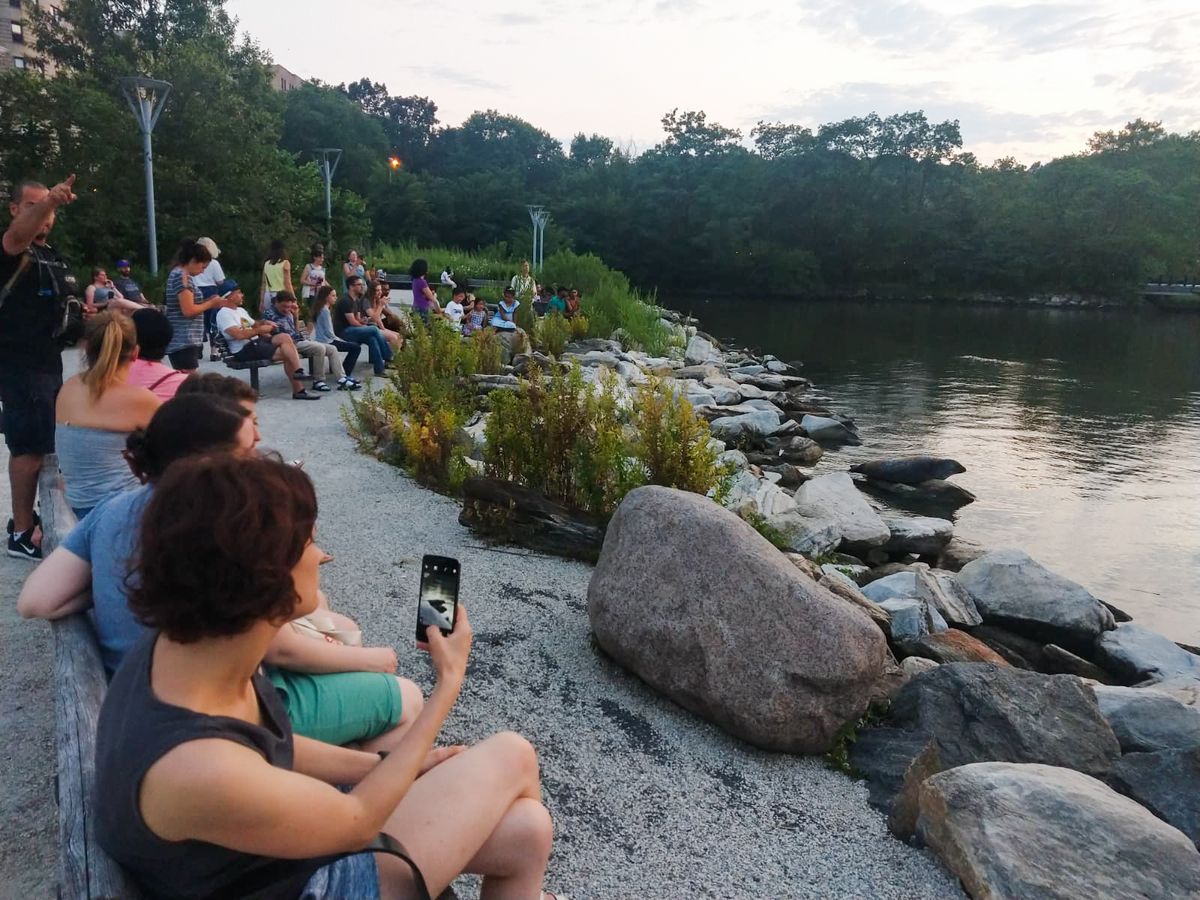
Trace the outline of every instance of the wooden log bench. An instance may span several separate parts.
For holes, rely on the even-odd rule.
[[[115,898],[137,900],[143,896],[126,872],[98,844],[94,835],[93,790],[95,775],[95,741],[98,716],[108,686],[94,627],[86,612],[51,622],[54,652],[55,722],[57,756],[56,793],[59,821],[58,897],[62,900],[83,900]],[[56,456],[45,457],[39,487],[44,554],[48,555],[75,524],[75,518],[64,496]]]
[[[55,788],[59,825],[58,899],[63,900],[143,900],[144,896],[130,875],[98,843],[94,831],[95,748],[98,719],[108,685],[95,629],[88,613],[79,613],[51,622],[54,651],[55,732],[57,764]],[[39,480],[40,513],[43,532],[42,552],[48,556],[77,522],[66,500],[56,456],[46,456]],[[393,854],[400,847],[390,836],[381,833],[369,849]],[[452,885],[437,900],[457,900]]]

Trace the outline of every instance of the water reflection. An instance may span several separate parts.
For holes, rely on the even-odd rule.
[[[839,409],[855,414],[865,445],[826,455],[818,470],[841,470],[856,461],[892,454],[925,452],[957,458],[969,471],[955,479],[980,499],[957,513],[958,533],[991,546],[1016,545],[1152,626],[1182,640],[1200,644],[1200,317],[902,304],[827,302],[682,302],[674,305],[691,311],[717,336],[806,363],[806,373]]]

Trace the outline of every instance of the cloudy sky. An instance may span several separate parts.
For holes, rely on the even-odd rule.
[[[931,119],[960,119],[966,148],[986,162],[1008,155],[1030,162],[1080,150],[1094,130],[1116,128],[1136,116],[1160,120],[1173,131],[1200,129],[1200,0],[1063,0],[1057,3],[1004,0],[600,0],[440,0],[436,3],[395,0],[227,0],[244,29],[294,73],[335,83],[366,77],[386,83],[391,93],[427,95],[437,103],[441,122],[455,125],[475,110],[490,108],[521,116],[566,142],[575,132],[599,132],[640,150],[661,140],[661,115],[674,108],[706,110],[710,119],[747,133],[762,118],[813,125],[857,115],[924,109]]]

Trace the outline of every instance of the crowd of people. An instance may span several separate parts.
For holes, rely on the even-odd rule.
[[[62,383],[63,324],[79,286],[48,240],[57,211],[75,200],[73,177],[51,188],[29,181],[15,186],[0,255],[0,395],[13,501],[8,553],[37,562],[17,601],[21,615],[51,620],[86,612],[93,623],[110,683],[97,729],[93,825],[99,842],[151,896],[434,897],[464,871],[482,874],[484,896],[540,898],[553,830],[541,797],[536,754],[527,740],[511,732],[469,746],[436,747],[437,736],[463,685],[473,633],[462,603],[453,633],[427,630],[428,653],[437,677],[430,695],[399,673],[395,649],[368,645],[355,621],[333,609],[321,586],[320,566],[331,559],[314,543],[318,509],[314,486],[303,469],[259,448],[258,394],[240,378],[198,370],[204,343],[225,344],[232,359],[283,361],[296,399],[359,386],[350,374],[364,345],[375,372],[381,372],[403,341],[403,325],[388,308],[386,289],[354,254],[343,268],[345,291],[338,297],[317,247],[300,278],[303,310],[282,247],[271,248],[256,316],[245,310],[243,291],[219,269],[217,245],[208,239],[182,241],[166,282],[165,314],[150,304],[121,260],[116,281],[98,268],[80,301],[85,308],[82,371]],[[34,505],[43,458],[57,452],[66,499],[79,521],[44,561]]]
[[[444,320],[467,335],[488,327],[506,331],[519,331],[516,321],[516,310],[524,303],[530,304],[536,318],[558,313],[565,318],[573,318],[582,314],[579,290],[565,286],[555,287],[539,284],[533,275],[528,261],[523,261],[519,271],[504,288],[494,311],[488,308],[486,301],[470,292],[465,284],[457,280],[452,268],[448,264],[441,272],[440,283],[450,289],[451,298],[443,308],[428,280],[429,266],[425,259],[416,259],[409,272],[412,281],[413,311],[427,323],[436,318]]]

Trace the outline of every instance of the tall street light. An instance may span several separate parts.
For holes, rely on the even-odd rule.
[[[396,155],[394,154],[388,157],[389,171],[389,183],[391,183],[394,172],[402,167],[403,164],[401,159]]]
[[[533,225],[533,255],[531,261],[532,268],[536,271],[541,270],[544,253],[544,230],[550,215],[541,205],[526,205]]]
[[[327,225],[327,245],[332,245],[332,213],[331,190],[332,180],[338,166],[343,150],[338,148],[318,148],[313,151],[321,160],[320,165],[325,184],[326,217]]]
[[[172,88],[170,82],[141,77],[132,76],[119,79],[122,91],[136,119],[143,136],[143,155],[146,190],[147,218],[149,237],[149,265],[151,274],[156,275],[158,271],[158,262],[152,143],[152,133]]]

